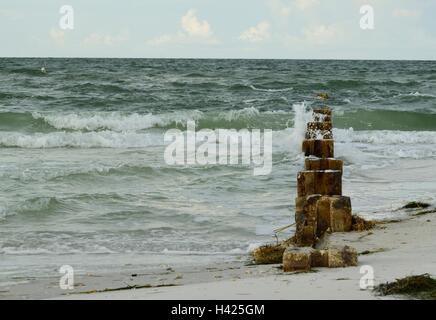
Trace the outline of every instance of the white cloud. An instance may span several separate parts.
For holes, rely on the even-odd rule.
[[[212,35],[212,32],[209,23],[205,20],[201,21],[197,18],[195,10],[191,9],[182,17],[181,22],[181,24],[183,29],[187,34],[191,36],[208,37]]]
[[[118,44],[127,40],[128,38],[128,33],[125,31],[119,34],[115,35],[106,34],[94,33],[89,34],[82,42],[85,46],[112,46]]]
[[[50,38],[54,41],[56,45],[63,45],[65,42],[65,32],[59,29],[52,28],[49,33]]]
[[[420,12],[416,10],[400,9],[395,9],[393,12],[393,16],[398,17],[418,17],[420,14]]]
[[[181,26],[181,30],[174,34],[167,34],[161,35],[151,39],[146,42],[149,45],[154,46],[158,46],[166,44],[179,44],[196,43],[215,44],[219,42],[214,36],[210,25],[208,21],[199,19],[195,10],[190,8],[185,15],[183,15],[180,21]]]
[[[239,38],[244,41],[252,42],[252,43],[256,42],[260,42],[265,40],[270,37],[269,28],[270,30],[270,25],[267,21],[263,21],[253,27],[251,27],[243,32],[241,34]]]

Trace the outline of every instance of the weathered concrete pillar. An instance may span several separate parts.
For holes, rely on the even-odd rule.
[[[307,139],[333,139],[332,128],[332,123],[330,122],[309,122],[307,125],[307,129],[305,137]]]
[[[296,210],[295,214],[296,224],[296,230],[295,237],[296,243],[300,246],[312,246],[316,238],[317,230],[317,203],[321,195],[309,195],[311,196],[297,197],[296,200]]]
[[[329,107],[325,106],[327,107],[315,108],[314,107],[313,112],[314,114],[323,115],[332,116],[332,111]]]
[[[296,197],[296,209],[295,213],[296,227],[296,240],[299,245],[313,245],[318,237],[319,238],[326,232],[347,232],[351,230],[352,218],[352,214],[351,201],[349,197],[341,196],[322,196],[318,194],[315,195]]]
[[[307,157],[305,160],[305,170],[332,170],[343,171],[343,161],[341,160],[336,159],[332,158],[323,158]]]
[[[302,145],[302,149],[306,157],[307,156],[312,156],[320,158],[333,158],[334,156],[334,143],[333,139],[308,139],[304,140]]]
[[[329,195],[342,195],[342,172],[338,170],[311,170],[307,171],[302,171],[298,173],[297,180],[297,196],[299,197],[306,196],[314,194]]]
[[[307,131],[314,131],[318,130],[323,131],[332,131],[332,122],[328,122],[324,121],[322,122],[315,121],[311,122],[308,122],[307,125]]]
[[[334,144],[332,130],[332,113],[329,107],[313,109],[313,121],[307,124],[306,138],[301,146],[305,155],[305,170],[300,172],[297,177],[297,191],[295,217],[296,225],[295,242],[296,246],[305,248],[297,248],[293,247],[286,249],[283,255],[283,267],[285,271],[307,270],[311,267],[341,267],[353,265],[357,265],[357,251],[347,246],[322,248],[322,250],[315,250],[310,247],[317,243],[318,239],[331,232],[343,232],[351,230],[352,218],[351,198],[342,195],[342,183],[343,161],[334,158]]]
[[[349,197],[343,196],[323,196],[318,199],[317,204],[317,237],[321,237],[326,231],[333,232],[347,232],[351,230],[352,220],[352,214],[351,201]]]
[[[332,112],[330,108],[328,107],[324,107],[322,108],[317,108],[313,109],[313,120],[319,122],[332,122]]]
[[[331,225],[331,202],[329,197],[320,197],[319,201],[317,203],[317,231],[316,235],[318,239],[319,238],[326,232],[330,229]]]

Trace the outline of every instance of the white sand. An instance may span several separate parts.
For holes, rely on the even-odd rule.
[[[130,290],[63,296],[59,299],[232,299],[363,299],[382,299],[373,294],[371,290],[360,290],[359,281],[361,277],[360,268],[364,265],[369,265],[373,267],[375,284],[393,280],[399,277],[417,274],[428,273],[436,276],[436,214],[432,213],[400,222],[382,225],[371,231],[337,234],[344,242],[354,247],[360,252],[367,250],[374,251],[383,248],[385,251],[359,256],[359,266],[355,267],[334,269],[320,268],[311,273],[287,274],[277,270],[276,266],[261,266],[253,268],[245,278],[229,280],[190,284],[180,286]],[[275,275],[264,275],[266,268],[276,270]],[[400,297],[386,297],[390,298],[402,298]]]

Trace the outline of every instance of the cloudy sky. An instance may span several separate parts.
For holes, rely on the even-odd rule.
[[[353,59],[436,59],[436,0],[430,0],[126,0],[46,0],[42,1],[28,0],[0,0],[0,56],[73,57],[137,57],[226,58]],[[59,11],[63,5],[70,5],[74,10],[74,29],[61,29],[59,22],[62,16]],[[361,16],[360,7],[367,4],[374,8],[374,29],[362,29],[360,24]]]

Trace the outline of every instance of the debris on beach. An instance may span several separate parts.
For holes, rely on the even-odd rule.
[[[75,292],[64,294],[62,295],[81,294],[90,294],[101,293],[118,291],[131,290],[136,289],[155,288],[168,287],[179,286],[179,284],[173,284],[169,283],[171,284],[163,284],[153,285],[149,284],[141,285],[129,285],[122,287],[110,288],[100,289],[96,289],[87,291],[83,291]]]
[[[436,300],[436,279],[432,277],[428,274],[423,274],[421,275],[409,276],[401,279],[397,279],[393,282],[384,283],[377,286],[374,289],[377,293],[384,296],[387,295],[405,295],[416,298],[423,299],[427,299]]]
[[[274,245],[273,244],[269,244],[267,245],[261,246],[252,251],[252,255],[256,264],[275,264],[282,263],[283,255],[284,252],[286,248],[286,245],[282,244],[278,244]]]
[[[255,264],[277,264],[282,263],[283,255],[286,248],[290,246],[295,245],[295,236],[282,241],[275,244],[268,244],[260,246],[255,249],[251,252]],[[289,225],[291,226],[295,224]],[[279,230],[283,228],[277,229]]]
[[[365,231],[373,229],[376,226],[377,222],[372,220],[367,220],[357,215],[353,215],[352,218],[352,223],[351,230],[354,231]]]
[[[413,201],[406,204],[406,205],[401,208],[402,209],[423,209],[427,208],[431,206],[430,204],[421,202]]]
[[[382,248],[376,248],[378,249],[370,250],[366,250],[359,253],[357,254],[360,255],[369,255],[371,254],[383,252],[387,250],[388,249]]]
[[[413,216],[419,216],[426,215],[432,213],[436,213],[436,209],[432,209],[430,210],[425,210],[414,213]]]

